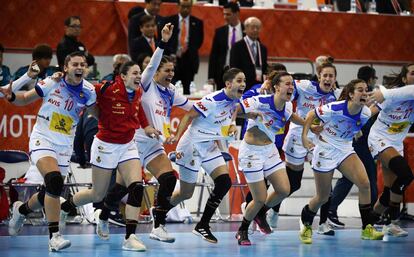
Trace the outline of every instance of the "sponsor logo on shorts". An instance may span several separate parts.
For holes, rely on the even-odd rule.
[[[99,164],[101,161],[101,159],[99,155],[96,159],[96,160]]]
[[[251,168],[252,167],[252,163],[250,162],[248,162],[247,165],[248,168]]]
[[[193,166],[195,165],[195,161],[193,160],[191,160],[190,165]]]
[[[321,167],[321,164],[319,160],[316,164],[317,167]]]
[[[36,140],[35,145],[35,146],[39,146],[40,145],[40,141],[38,140]]]

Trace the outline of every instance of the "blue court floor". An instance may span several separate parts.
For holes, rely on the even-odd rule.
[[[72,246],[58,253],[49,253],[47,247],[47,227],[25,225],[21,235],[14,237],[7,236],[7,226],[0,225],[0,256],[25,257],[56,256],[97,256],[101,257],[134,256],[166,256],[173,257],[192,256],[196,257],[237,256],[253,256],[262,257],[279,256],[288,257],[292,256],[349,257],[353,256],[374,257],[409,257],[414,256],[414,228],[407,228],[409,237],[387,241],[365,241],[360,239],[360,231],[358,221],[351,221],[351,228],[336,231],[336,236],[320,236],[314,230],[313,245],[302,245],[298,238],[298,218],[282,218],[279,223],[282,227],[270,235],[265,236],[257,232],[250,236],[253,246],[239,246],[234,236],[239,224],[238,222],[226,223],[212,223],[212,231],[221,231],[213,233],[219,240],[218,244],[212,244],[205,241],[191,233],[194,224],[167,224],[167,228],[177,238],[174,244],[163,243],[149,239],[148,234],[151,228],[150,224],[139,225],[138,234],[149,249],[144,253],[121,251],[124,228],[111,227],[111,237],[109,241],[101,241],[94,233],[94,225],[69,225],[64,234],[67,239],[71,240]],[[411,223],[404,227],[414,227]]]

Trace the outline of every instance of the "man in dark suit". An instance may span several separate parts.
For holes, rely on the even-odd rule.
[[[141,54],[146,53],[151,56],[155,50],[157,45],[155,35],[156,27],[155,20],[154,16],[146,15],[142,15],[140,21],[140,30],[142,34],[141,36],[133,40],[130,50],[130,55],[132,60],[138,63],[138,56]]]
[[[134,39],[139,38],[142,34],[140,30],[140,20],[143,15],[147,15],[154,16],[157,26],[157,32],[160,32],[162,28],[163,17],[158,15],[161,6],[162,0],[145,0],[146,5],[143,11],[139,12],[139,7],[134,7],[130,10],[132,16],[129,18],[128,29],[128,47],[130,56],[132,57],[130,50]],[[133,13],[137,13],[133,15]]]
[[[244,34],[243,32],[244,28],[240,21],[239,15],[240,11],[238,4],[234,2],[230,2],[224,6],[223,13],[225,19],[227,24],[223,26],[216,29],[210,54],[209,58],[208,77],[210,82],[216,85],[217,89],[224,88],[224,83],[222,78],[223,74],[224,67],[230,65],[230,51],[232,47],[235,43],[243,38]]]
[[[265,46],[258,40],[262,24],[258,18],[254,17],[250,17],[245,20],[244,24],[246,36],[241,40],[235,43],[231,50],[230,57],[230,66],[232,67],[241,69],[244,73],[246,77],[246,89],[244,90],[249,90],[252,86],[259,83],[263,83],[263,76],[267,70],[267,50]]]
[[[191,15],[192,1],[190,0],[180,0],[178,4],[179,12],[178,14],[166,18],[166,23],[169,22],[174,25],[174,31],[169,43],[169,49],[171,54],[176,55],[176,63],[174,81],[181,80],[185,94],[190,94],[189,86],[194,79],[195,74],[198,72],[199,64],[199,58],[198,51],[202,44],[204,35],[203,28],[203,22],[199,19]]]

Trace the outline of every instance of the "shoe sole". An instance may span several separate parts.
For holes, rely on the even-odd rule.
[[[345,228],[345,225],[340,225],[333,222],[329,219],[328,220],[328,224],[332,226],[332,227],[339,228]]]
[[[193,230],[192,233],[198,236],[199,236],[206,241],[211,243],[215,243],[215,244],[219,241],[210,240],[206,238],[201,234],[197,231],[195,230]]]
[[[333,231],[329,231],[331,232],[317,232],[317,234],[322,235],[331,236],[335,236],[335,232]]]
[[[59,249],[53,248],[49,246],[49,251],[52,252],[57,252],[64,249],[69,248],[71,246],[71,242],[67,243],[69,244],[63,246],[63,247]]]
[[[175,241],[175,239],[162,239],[159,237],[153,234],[150,234],[149,237],[151,239],[162,242],[169,243],[174,243]]]
[[[146,250],[146,248],[144,249],[138,249],[128,248],[123,246],[122,249],[128,251],[143,252],[147,251]]]
[[[107,236],[103,236],[97,233],[96,233],[98,237],[102,240],[107,241],[111,238],[110,237],[109,235]]]
[[[122,223],[116,221],[110,218],[108,218],[108,222],[114,225],[120,226],[121,227],[125,227],[126,225]]]

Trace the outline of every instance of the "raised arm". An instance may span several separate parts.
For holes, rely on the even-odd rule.
[[[16,93],[12,92],[12,85],[13,83],[11,82],[8,87],[0,87],[0,93],[1,93],[5,96],[7,100],[15,105],[19,106],[23,106],[31,103],[40,98],[38,94],[35,89],[25,92],[18,92]]]
[[[159,44],[159,45],[151,58],[150,62],[143,72],[142,75],[141,82],[141,86],[145,92],[146,91],[147,91],[156,72],[161,61],[163,55],[164,49],[172,35],[173,30],[174,26],[170,23],[167,23],[163,28],[161,32],[162,36],[162,38]]]
[[[20,90],[22,87],[35,80],[37,77],[40,71],[39,67],[37,65],[36,61],[32,61],[32,62],[29,66],[27,73],[26,73],[18,79],[14,81],[13,80],[12,92],[16,92]],[[0,97],[4,97],[4,95],[0,90]]]
[[[380,90],[373,90],[375,91],[369,93],[369,96],[370,100],[373,100],[379,103],[381,103],[385,100],[389,100],[394,101],[392,100],[401,101],[410,100],[414,100],[414,85],[407,85],[399,88],[387,89],[381,85],[379,89]]]

